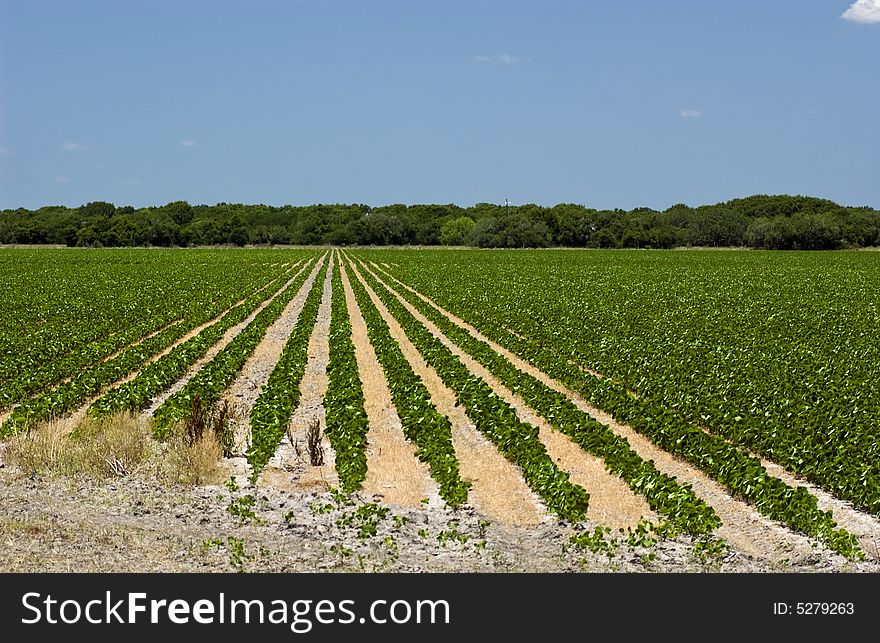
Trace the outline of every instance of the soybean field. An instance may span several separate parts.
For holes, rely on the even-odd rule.
[[[249,484],[362,495],[389,506],[469,507],[488,520],[526,530],[557,520],[572,528],[572,542],[595,550],[619,532],[633,539],[691,538],[700,543],[722,542],[748,556],[770,556],[816,546],[852,560],[877,559],[880,533],[880,254],[869,252],[374,249],[318,248],[152,250],[0,249],[0,440],[28,434],[47,422],[61,422],[72,435],[83,420],[98,422],[122,414],[147,422],[158,444],[171,439],[198,414],[222,412],[228,426],[223,455],[242,464]]]

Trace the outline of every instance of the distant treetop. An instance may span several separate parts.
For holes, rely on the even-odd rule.
[[[549,207],[532,204],[510,205],[478,203],[470,207],[447,204],[394,204],[376,207],[360,204],[329,204],[275,206],[220,203],[213,205],[192,205],[185,201],[138,209],[96,200],[76,208],[49,205],[32,211],[23,208],[0,211],[0,244],[61,244],[71,246],[154,246],[253,245],[441,245],[487,247],[539,247],[668,248],[684,246],[741,247],[776,249],[840,249],[880,246],[880,212],[869,207],[842,206],[829,200],[806,196],[755,195],[716,204],[693,207],[679,203],[661,211],[646,208],[599,210],[566,202]]]

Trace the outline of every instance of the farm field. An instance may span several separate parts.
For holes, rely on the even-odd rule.
[[[874,330],[880,321],[878,254],[694,251],[333,249],[314,248],[254,250],[0,250],[0,440],[0,534],[8,543],[0,568],[17,570],[74,569],[254,570],[517,571],[880,571],[880,363]],[[162,467],[188,453],[183,470],[198,470],[192,449],[207,436],[217,445],[212,474],[183,482]],[[96,452],[109,475],[72,473],[65,452]],[[90,552],[101,539],[113,555],[98,559]],[[133,436],[113,444],[111,427],[121,426]],[[128,461],[125,447],[137,442],[142,458]]]

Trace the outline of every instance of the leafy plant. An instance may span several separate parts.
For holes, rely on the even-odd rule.
[[[318,284],[322,284],[327,265],[323,262],[314,274],[314,279],[296,323],[274,368],[253,407],[249,418],[252,440],[246,456],[251,467],[251,479],[255,480],[274,454],[287,429],[293,410],[299,399],[299,384],[305,372],[308,342],[317,317],[322,288]]]
[[[374,503],[366,503],[361,505],[353,511],[344,513],[336,522],[337,526],[341,528],[353,528],[357,530],[357,536],[361,541],[377,535],[377,527],[388,515],[389,509]]]
[[[332,307],[329,337],[328,387],[324,400],[327,427],[326,432],[336,454],[335,463],[341,486],[347,493],[360,489],[367,472],[366,447],[368,424],[364,403],[364,399],[352,337],[352,330],[349,318],[341,274],[341,263],[332,276]]]
[[[425,254],[411,257],[396,270],[398,278],[414,283],[461,318],[478,321],[479,331],[673,454],[691,462],[763,514],[818,539],[846,557],[863,557],[855,536],[837,527],[830,513],[819,510],[815,497],[802,487],[793,487],[768,473],[752,450],[875,513],[880,510],[880,448],[865,430],[868,415],[864,386],[855,392],[836,375],[860,368],[861,356],[838,368],[815,359],[818,349],[812,340],[823,337],[819,328],[806,339],[788,332],[799,324],[813,328],[814,322],[802,315],[802,283],[813,281],[810,258],[791,262],[788,280],[767,272],[768,257],[760,255],[689,254],[687,265],[679,255],[616,254],[614,263],[600,257],[566,253],[509,255],[480,254],[479,265],[467,256],[440,276],[429,263],[438,259]],[[656,475],[627,474],[631,486],[642,489],[654,508],[693,534],[710,533],[718,518],[702,510],[688,489],[670,495],[658,490]],[[771,296],[752,297],[754,274],[764,274]],[[505,285],[486,292],[485,283]],[[861,344],[857,324],[853,343]],[[719,299],[739,304],[718,306]],[[837,283],[848,281],[839,273]]]
[[[255,521],[257,517],[254,510],[255,504],[255,497],[250,494],[233,498],[227,506],[227,512],[243,522],[251,521]]]
[[[594,553],[603,553],[612,556],[619,546],[618,540],[611,536],[611,530],[607,527],[600,525],[595,527],[592,531],[586,530],[571,536],[569,541],[575,548],[588,550]]]
[[[191,399],[198,394],[204,403],[213,404],[219,399],[223,392],[232,382],[262,339],[268,328],[281,314],[286,306],[299,290],[296,278],[249,322],[244,329],[239,333],[222,349],[179,391],[167,399],[153,414],[156,435],[161,439],[168,436],[173,425],[187,416],[191,407]],[[262,410],[255,406],[251,413],[251,418]]]

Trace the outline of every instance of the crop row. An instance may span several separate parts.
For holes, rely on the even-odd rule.
[[[185,419],[191,412],[193,398],[198,395],[202,402],[207,405],[216,403],[224,391],[232,382],[262,339],[270,325],[280,316],[287,305],[297,293],[298,289],[295,284],[291,284],[267,306],[254,317],[251,322],[191,378],[183,388],[170,397],[153,412],[154,432],[157,438],[164,439],[170,435],[173,427],[176,423]],[[317,265],[313,271],[317,272]]]
[[[519,420],[514,409],[505,402],[480,378],[472,374],[446,346],[419,323],[393,295],[367,274],[366,279],[391,314],[397,319],[407,336],[448,387],[454,392],[458,401],[478,430],[488,438],[506,458],[518,466],[527,484],[543,499],[550,510],[567,520],[579,521],[585,516],[589,502],[589,494],[581,487],[572,483],[567,472],[560,470],[549,456],[536,428]]]
[[[874,330],[880,323],[880,276],[876,257],[858,253],[714,253],[621,253],[610,263],[605,254],[549,253],[545,259],[481,257],[479,265],[462,256],[454,290],[442,296],[459,301],[467,289],[477,316],[505,320],[511,329],[547,347],[555,347],[580,364],[597,368],[659,409],[669,409],[696,428],[705,429],[762,456],[859,507],[880,516],[880,444],[875,435],[880,416],[880,349]],[[478,270],[504,287],[489,298],[463,283]]]
[[[61,416],[72,411],[86,403],[88,399],[136,370],[154,355],[166,349],[191,329],[208,321],[218,313],[212,309],[207,309],[183,323],[171,325],[159,333],[134,346],[130,346],[112,358],[84,369],[73,378],[25,400],[16,407],[0,428],[0,438],[26,429],[35,423]]]
[[[446,416],[438,412],[425,385],[413,370],[396,340],[392,337],[388,326],[358,279],[353,277],[349,281],[361,313],[366,323],[369,339],[383,370],[405,437],[417,446],[416,456],[428,465],[432,476],[439,486],[439,494],[448,505],[457,506],[466,502],[470,485],[460,477],[459,464],[453,448],[450,422]]]
[[[138,321],[135,325],[125,325],[120,331],[95,341],[88,343],[74,353],[66,354],[41,365],[23,370],[18,377],[4,381],[0,387],[0,407],[8,407],[18,403],[75,373],[81,369],[111,354],[118,349],[152,333],[171,326],[163,321],[164,314]]]
[[[633,451],[626,440],[581,410],[566,396],[519,369],[484,342],[474,337],[466,330],[454,324],[444,315],[404,288],[395,291],[436,325],[441,332],[488,370],[557,429],[571,438],[586,451],[602,459],[609,471],[625,480],[633,491],[644,496],[652,509],[663,515],[675,528],[693,534],[709,534],[720,525],[720,519],[711,507],[695,495],[690,485],[680,483],[674,478],[658,471],[653,461],[646,461]]]
[[[336,454],[335,463],[342,489],[348,493],[360,488],[367,472],[366,449],[368,423],[364,405],[364,396],[352,336],[352,330],[341,275],[341,262],[332,277],[332,307],[329,340],[328,386],[324,401],[326,416],[326,433]]]
[[[248,317],[265,301],[275,295],[287,280],[288,272],[272,281],[267,289],[256,293],[240,304],[227,311],[220,320],[203,329],[199,334],[176,346],[168,353],[143,368],[135,378],[113,389],[94,402],[89,409],[91,417],[100,418],[119,411],[132,412],[146,408],[155,397],[169,388],[201,357],[224,336],[228,330]],[[304,265],[294,277],[292,288],[298,288],[305,279],[307,273]],[[295,269],[299,262],[290,269]]]
[[[332,260],[327,260],[316,276],[281,355],[253,407],[250,414],[251,444],[246,456],[252,469],[251,477],[255,480],[274,454],[288,427],[293,410],[300,398],[300,383],[304,375],[308,354],[308,343],[316,321],[321,300],[326,271],[332,268]]]
[[[734,495],[750,501],[762,513],[800,532],[817,537],[839,552],[849,556],[858,556],[859,550],[855,537],[836,526],[830,512],[820,511],[815,497],[802,487],[794,488],[768,473],[759,460],[724,440],[687,421],[680,413],[657,404],[653,399],[631,394],[627,386],[613,378],[599,379],[580,369],[572,368],[569,358],[578,351],[558,328],[569,328],[573,320],[560,321],[554,326],[551,319],[544,317],[543,322],[548,328],[541,333],[534,330],[534,319],[522,320],[525,316],[538,314],[526,307],[507,308],[501,313],[488,311],[482,306],[494,293],[478,294],[469,298],[458,293],[457,301],[466,300],[470,305],[457,305],[453,311],[461,317],[480,320],[478,326],[483,333],[583,396],[589,401],[647,436],[657,445],[697,466],[723,485]],[[427,270],[418,271],[421,283],[437,282]],[[455,290],[446,285],[444,292]],[[493,296],[504,299],[498,291]],[[541,341],[534,341],[534,335],[541,337]],[[510,333],[511,325],[518,332]],[[436,286],[431,292],[441,292]],[[416,271],[407,273],[411,278]]]
[[[7,407],[68,378],[123,349],[133,343],[176,322],[184,324],[208,311],[218,313],[277,276],[283,269],[277,265],[277,256],[263,252],[249,258],[243,254],[202,251],[175,254],[171,251],[100,250],[92,252],[47,250],[33,251],[18,250],[4,253],[5,261],[0,263],[4,294],[0,304],[0,407]]]

